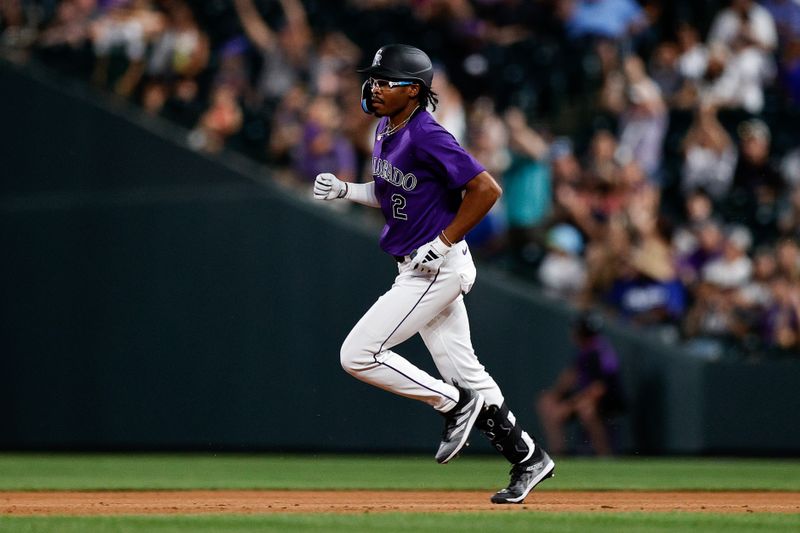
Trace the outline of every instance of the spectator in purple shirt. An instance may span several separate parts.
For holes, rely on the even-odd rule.
[[[620,378],[620,365],[616,352],[607,339],[601,333],[603,320],[596,313],[588,312],[580,316],[574,326],[573,337],[577,347],[575,358],[571,365],[562,371],[552,387],[542,392],[537,401],[537,409],[546,433],[548,445],[555,454],[565,453],[566,449],[564,430],[566,424],[576,418],[587,433],[593,449],[599,455],[611,455],[613,451],[607,427],[607,420],[624,411],[625,401]]]

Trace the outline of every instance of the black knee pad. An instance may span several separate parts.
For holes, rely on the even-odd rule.
[[[483,432],[497,450],[513,464],[521,462],[529,456],[530,450],[529,446],[522,437],[523,432],[521,427],[509,417],[510,412],[505,402],[499,407],[490,404],[484,407],[474,426]]]

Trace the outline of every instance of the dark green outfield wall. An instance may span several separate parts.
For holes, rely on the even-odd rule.
[[[274,188],[252,164],[233,158],[206,158],[181,147],[181,135],[165,125],[148,123],[127,108],[35,73],[0,64],[2,195],[0,199],[0,295],[0,402],[4,407],[0,449],[250,449],[342,451],[434,451],[442,420],[426,407],[355,382],[339,368],[338,347],[352,325],[391,282],[395,265],[378,251],[375,226],[358,211],[343,216]],[[613,336],[622,354],[633,404],[622,441],[627,451],[642,453],[796,453],[800,447],[797,390],[800,379],[799,364],[711,364],[694,360],[618,330]],[[538,431],[532,406],[536,391],[549,384],[569,357],[568,311],[533,294],[531,290],[484,267],[468,302],[476,347],[521,420]],[[421,365],[433,369],[420,342],[414,339],[399,351]]]

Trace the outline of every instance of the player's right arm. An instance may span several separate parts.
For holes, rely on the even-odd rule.
[[[375,192],[375,182],[373,181],[365,184],[357,183],[344,182],[338,179],[334,174],[328,173],[317,174],[315,181],[313,190],[315,199],[320,200],[325,200],[348,199],[354,202],[371,207],[380,207],[380,203]]]

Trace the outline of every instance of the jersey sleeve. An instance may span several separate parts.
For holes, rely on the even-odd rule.
[[[453,136],[443,128],[439,127],[427,132],[421,141],[417,146],[422,160],[437,170],[437,174],[441,175],[446,182],[448,188],[459,189],[476,176],[486,169],[472,156],[461,147]]]

